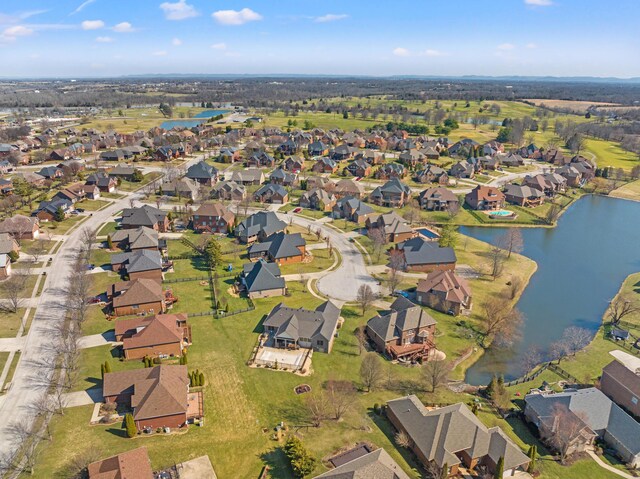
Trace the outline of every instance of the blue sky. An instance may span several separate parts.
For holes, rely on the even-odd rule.
[[[43,76],[83,77],[157,73],[239,73],[258,74],[281,73],[383,75],[468,75],[640,76],[640,36],[637,32],[640,4],[638,0],[406,0],[380,1],[242,0],[22,0],[18,2],[0,1],[0,77]]]

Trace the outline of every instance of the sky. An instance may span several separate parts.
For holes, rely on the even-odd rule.
[[[390,76],[395,75],[430,75],[441,76],[484,75],[640,77],[640,36],[636,27],[640,12],[640,0],[340,0],[40,0],[0,1],[0,77],[109,77],[140,74],[314,74]]]

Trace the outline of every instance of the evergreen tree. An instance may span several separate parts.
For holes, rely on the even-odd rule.
[[[105,364],[103,363],[101,363],[101,376],[104,381],[105,369]]]
[[[136,436],[137,434],[137,427],[136,427],[134,419],[131,413],[127,413],[125,417],[125,424],[127,437],[132,438]]]
[[[109,236],[108,234],[107,239],[107,244],[109,249],[111,250],[115,249],[113,247],[113,242],[110,234]]]
[[[504,474],[504,457],[501,456],[498,461],[495,472],[494,477],[494,479],[502,479]]]
[[[221,249],[220,244],[215,238],[210,238],[205,248],[205,256],[209,265],[211,269],[215,269],[219,265],[222,260],[222,253]]]
[[[109,373],[113,371],[112,370],[109,361],[105,361],[104,365],[104,369],[105,373]]]
[[[58,222],[62,222],[66,218],[65,213],[61,207],[58,207],[54,216],[54,221]]]
[[[203,386],[205,385],[205,381],[204,374],[201,372],[200,371],[198,382],[199,382],[199,386]]]
[[[449,467],[447,463],[445,463],[442,468],[441,474],[440,475],[440,479],[447,479],[449,474]]]
[[[529,465],[527,471],[529,474],[533,474],[535,470],[536,461],[537,453],[537,447],[536,445],[532,445],[529,450],[528,456],[530,459]]]

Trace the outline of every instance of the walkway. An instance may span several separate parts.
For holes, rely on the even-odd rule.
[[[607,470],[612,473],[624,478],[629,479],[637,479],[636,476],[633,476],[602,461],[602,460],[592,449],[587,449],[586,451],[597,464],[602,468]]]

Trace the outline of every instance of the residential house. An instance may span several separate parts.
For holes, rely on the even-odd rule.
[[[416,236],[416,232],[408,225],[408,222],[394,211],[385,214],[381,214],[376,217],[371,216],[366,221],[366,225],[367,229],[382,229],[387,241],[392,243],[404,241],[413,237]]]
[[[163,195],[194,200],[198,198],[200,189],[200,184],[196,181],[187,177],[182,178],[178,178],[168,181],[164,181],[161,185]]]
[[[417,236],[397,244],[396,249],[402,253],[406,270],[409,271],[429,272],[436,271],[454,271],[457,259],[453,248],[447,247],[440,247],[437,242],[429,241],[420,236]]]
[[[93,185],[97,186],[101,192],[107,193],[115,191],[117,186],[117,182],[116,178],[108,176],[105,172],[100,171],[92,174],[88,176],[85,184],[90,186]]]
[[[427,160],[437,160],[440,158],[440,154],[438,150],[433,146],[430,146],[430,145],[420,150],[420,154],[421,152]]]
[[[542,175],[547,182],[552,185],[554,192],[565,192],[567,185],[567,179],[560,175],[555,172],[550,173],[546,173]]]
[[[279,232],[266,237],[263,241],[252,244],[248,250],[248,256],[251,260],[255,259],[266,258],[268,261],[280,264],[285,264],[301,262],[305,258],[306,252],[306,242],[300,233],[291,234],[287,234],[283,232]]]
[[[259,168],[261,167],[272,168],[275,166],[276,162],[275,158],[263,151],[252,155],[245,161],[245,166],[252,168]]]
[[[186,178],[193,180],[202,185],[209,186],[213,186],[217,181],[219,173],[216,168],[208,164],[203,159],[201,161],[192,165],[187,169]]]
[[[289,157],[283,162],[282,166],[284,170],[296,173],[298,173],[305,169],[305,159],[298,157]]]
[[[323,156],[329,154],[329,146],[321,141],[314,141],[308,145],[307,150],[310,156]]]
[[[145,249],[151,250],[162,251],[166,250],[166,240],[160,240],[157,231],[147,227],[142,226],[134,229],[121,229],[116,231],[109,235],[113,244],[123,250],[133,251]]]
[[[419,194],[418,199],[421,208],[430,211],[445,211],[453,213],[457,212],[460,206],[458,197],[449,189],[442,187],[437,187],[424,190]]]
[[[91,463],[87,467],[88,479],[155,479],[146,447],[140,447],[108,458]]]
[[[322,157],[317,160],[313,165],[311,169],[314,173],[327,173],[332,174],[336,172],[338,168],[338,163],[334,160],[330,158],[326,157]]]
[[[472,299],[471,290],[466,280],[456,274],[452,271],[434,271],[428,274],[426,278],[419,281],[416,290],[416,300],[419,304],[427,306],[438,311],[458,316],[463,310],[471,309]]]
[[[111,261],[112,270],[122,275],[128,275],[130,281],[141,278],[153,279],[161,282],[163,278],[162,267],[162,258],[158,250],[140,249],[135,251],[112,254]]]
[[[290,155],[294,154],[298,152],[299,146],[292,138],[288,138],[285,142],[278,146],[278,151],[286,155]]]
[[[99,158],[103,161],[123,161],[125,158],[125,151],[122,149],[117,149],[115,150],[107,151],[100,153]]]
[[[370,196],[370,201],[375,204],[381,206],[397,208],[401,208],[410,200],[411,194],[411,188],[402,182],[396,177],[394,177],[383,185],[375,188]]]
[[[115,321],[115,338],[117,342],[122,342],[122,347],[125,359],[131,360],[136,359],[163,357],[181,357],[184,349],[192,343],[191,327],[188,325],[186,312],[178,314],[160,314],[152,316],[137,317]]]
[[[494,171],[498,169],[500,165],[500,161],[498,157],[484,156],[479,158],[480,166],[481,164],[482,169],[486,170],[490,170]]]
[[[365,331],[377,351],[386,355],[394,360],[411,362],[428,360],[435,350],[435,333],[436,321],[425,311],[420,307],[404,297],[398,297],[386,312],[376,315],[367,322]]]
[[[315,479],[409,479],[409,477],[396,462],[383,448],[379,448],[361,455],[360,453],[355,457],[350,456],[341,459],[341,463],[331,470],[315,477]]]
[[[335,188],[335,183],[328,178],[321,176],[311,176],[306,179],[306,189],[309,190],[316,188],[322,189],[329,192],[333,192]]]
[[[38,238],[39,234],[39,219],[36,217],[29,217],[17,214],[0,222],[0,233],[8,233],[17,240],[24,239],[33,240]]]
[[[501,154],[497,155],[498,160],[500,165],[507,167],[518,167],[524,165],[524,160],[521,155],[512,152],[505,155]]]
[[[269,183],[262,186],[254,193],[254,197],[255,201],[262,203],[281,204],[288,202],[288,192],[283,186],[276,184]]]
[[[191,420],[202,416],[201,399],[201,393],[190,393],[187,366],[181,365],[161,365],[156,367],[105,373],[103,381],[103,394],[105,403],[116,403],[121,406],[130,407],[133,411],[133,416],[137,429],[141,431],[148,427],[152,430],[165,427],[177,429],[182,428]]]
[[[38,174],[46,179],[57,179],[63,177],[63,169],[53,166],[42,167],[44,168],[37,172]]]
[[[353,197],[361,199],[365,196],[365,189],[363,185],[350,179],[342,179],[337,182],[335,186],[333,191],[335,195],[338,199],[346,197]]]
[[[72,202],[66,199],[56,198],[50,201],[42,201],[34,212],[34,214],[40,221],[45,222],[57,220],[60,212],[64,218],[63,219],[67,218],[71,210],[73,209]]]
[[[353,157],[357,149],[345,143],[336,146],[330,154],[331,159],[338,161],[344,161],[349,159]]]
[[[287,225],[284,221],[280,220],[274,212],[269,211],[267,212],[261,211],[250,216],[241,222],[235,229],[234,234],[242,243],[251,243],[258,240],[262,240],[276,233],[284,231]]]
[[[18,254],[20,250],[20,245],[16,240],[14,236],[9,233],[0,233],[0,254],[5,254],[10,255],[12,252]]]
[[[260,259],[256,262],[247,263],[243,265],[243,271],[240,277],[241,290],[245,290],[250,299],[277,296],[281,296],[286,294],[286,285],[285,280],[281,275],[280,269],[278,263],[267,263],[264,259]]]
[[[474,177],[476,172],[474,165],[466,161],[461,161],[451,166],[449,170],[449,174],[453,177],[458,178],[470,178],[470,179]]]
[[[465,201],[473,210],[498,210],[504,208],[505,198],[505,194],[496,187],[484,186],[477,186],[470,192],[465,195]]]
[[[211,193],[213,198],[222,200],[241,201],[245,199],[247,194],[246,187],[233,181],[222,181],[214,186]]]
[[[577,390],[568,390],[558,393],[533,393],[525,396],[524,417],[537,428],[543,440],[548,443],[550,439],[556,432],[560,428],[573,433],[568,450],[569,455],[577,452],[581,452],[592,445],[597,438],[604,442],[608,448],[615,450],[617,454],[629,467],[636,468],[640,467],[640,424],[601,391],[595,388],[588,388]]]
[[[262,184],[265,180],[264,174],[262,170],[258,169],[251,168],[245,170],[233,171],[231,180],[241,185],[258,185]]]
[[[332,210],[336,203],[336,199],[333,194],[319,188],[315,188],[309,191],[305,191],[302,195],[299,201],[299,205],[304,208],[314,209],[321,211],[328,212]]]
[[[640,361],[637,357],[624,353],[620,353],[627,357],[624,360],[616,359],[603,368],[602,374],[600,380],[600,390],[618,405],[635,417],[640,419]]]
[[[309,310],[302,308],[290,308],[281,303],[274,307],[263,323],[264,332],[268,335],[276,348],[307,348],[319,352],[330,353],[332,348],[338,325],[341,310],[329,300],[319,306],[314,310]]]
[[[407,167],[412,169],[419,165],[423,165],[426,161],[426,157],[423,153],[416,149],[410,149],[402,152],[399,156],[399,161]]]
[[[345,170],[355,177],[366,177],[370,176],[372,169],[370,164],[363,160],[356,159],[348,164]]]
[[[447,172],[443,169],[435,165],[429,164],[425,168],[421,169],[415,173],[414,178],[416,182],[423,183],[437,183],[441,185],[447,185],[449,181]]]
[[[523,185],[507,184],[504,189],[505,200],[510,203],[525,207],[531,207],[538,206],[544,203],[545,193],[542,191],[532,187]]]
[[[133,180],[136,173],[136,168],[125,164],[120,164],[108,171],[109,177],[114,178],[118,178],[122,180],[131,181]]]
[[[427,409],[414,394],[387,402],[386,416],[397,431],[405,433],[409,437],[411,449],[425,468],[433,462],[439,468],[448,467],[447,477],[457,477],[461,469],[474,470],[481,466],[487,469],[490,474],[494,474],[501,458],[503,459],[504,477],[514,476],[518,471],[526,471],[530,460],[511,439],[498,427],[487,428],[471,410],[463,403],[432,409]]]
[[[43,187],[45,183],[46,178],[39,174],[34,172],[24,171],[26,172],[18,172],[13,175],[13,179],[20,178],[37,188]]]
[[[527,175],[523,178],[522,185],[538,190],[546,195],[551,197],[555,194],[554,185],[542,174],[538,174],[534,176]],[[565,182],[564,178],[560,177]]]
[[[7,196],[13,194],[14,190],[14,187],[12,179],[8,178],[0,178],[0,192],[3,196]]]
[[[111,310],[115,316],[125,316],[137,314],[155,314],[164,313],[166,309],[165,298],[160,281],[152,279],[143,278],[130,281],[123,281],[112,284],[107,291],[107,298],[111,305]]]
[[[376,214],[375,210],[359,199],[351,196],[345,196],[336,202],[336,203],[332,209],[332,216],[334,219],[343,218],[361,225],[365,223],[369,217]]]
[[[285,186],[293,186],[297,181],[297,173],[288,172],[281,168],[277,168],[270,173],[269,179],[270,183]]]
[[[132,229],[144,226],[151,228],[161,233],[169,232],[170,226],[170,222],[166,212],[149,205],[144,205],[140,207],[126,208],[122,211],[122,219],[120,223],[121,228],[126,229]]]
[[[204,203],[193,213],[192,222],[193,229],[197,232],[203,232],[225,234],[229,233],[233,229],[235,220],[235,215],[231,212],[221,203]]]
[[[403,165],[396,163],[390,163],[382,165],[374,174],[374,177],[377,179],[387,180],[396,178],[397,179],[404,178],[407,174],[407,169]]]
[[[241,155],[240,151],[235,148],[225,147],[220,149],[218,160],[223,163],[233,163],[241,159]]]
[[[12,268],[11,264],[11,260],[8,254],[4,253],[0,253],[0,280],[3,280],[7,278],[11,275]]]
[[[565,178],[567,186],[572,187],[581,187],[583,183],[583,177],[581,172],[572,164],[568,164],[554,170],[554,173],[559,175]]]

